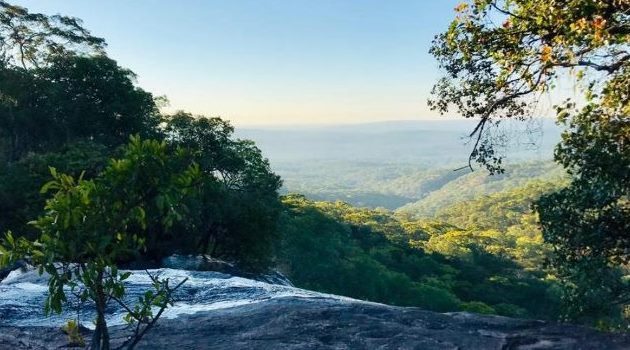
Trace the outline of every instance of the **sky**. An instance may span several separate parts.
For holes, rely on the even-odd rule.
[[[460,0],[185,0],[178,1],[149,0],[13,0],[13,4],[23,6],[34,12],[69,15],[81,18],[92,34],[105,38],[108,44],[108,54],[122,66],[132,69],[138,76],[138,85],[156,95],[165,95],[170,101],[169,110],[184,110],[208,116],[221,116],[239,126],[290,124],[328,124],[404,120],[438,119],[439,115],[428,109],[426,102],[433,84],[440,76],[437,64],[428,52],[434,35],[445,30],[454,15],[453,9]]]

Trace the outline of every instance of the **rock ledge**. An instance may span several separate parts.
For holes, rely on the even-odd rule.
[[[403,308],[360,302],[345,302],[328,299],[286,297],[236,307],[180,316],[176,319],[162,319],[139,345],[138,349],[281,349],[285,350],[304,349],[498,349],[506,350],[561,349],[630,349],[630,336],[626,335],[601,333],[587,328],[540,321],[514,319],[496,316],[484,316],[467,313],[440,314],[413,308]],[[28,327],[0,326],[0,349],[55,349],[67,346],[67,339],[58,329],[51,327]],[[112,330],[113,345],[120,344],[127,334],[124,328],[115,326]]]

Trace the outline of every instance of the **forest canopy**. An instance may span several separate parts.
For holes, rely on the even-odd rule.
[[[475,0],[462,2],[456,8],[457,15],[447,31],[436,36],[431,51],[438,61],[445,74],[433,88],[433,96],[429,103],[432,108],[442,113],[454,110],[464,117],[478,119],[478,124],[470,134],[474,141],[469,160],[479,162],[492,171],[501,171],[501,156],[497,151],[497,144],[489,129],[506,118],[525,119],[534,117],[535,107],[541,97],[558,87],[563,77],[569,77],[589,102],[584,112],[596,106],[609,111],[607,118],[613,121],[629,113],[626,96],[630,58],[627,45],[630,33],[629,17],[630,2],[623,0],[573,0],[553,1],[531,0]],[[570,126],[570,114],[562,113],[562,107],[559,111],[560,121]],[[566,101],[565,106],[578,101]]]

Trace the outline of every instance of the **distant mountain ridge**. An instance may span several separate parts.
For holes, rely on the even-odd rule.
[[[284,179],[284,192],[299,192],[315,200],[343,200],[356,206],[371,207],[382,207],[392,210],[405,206],[406,210],[413,207],[412,203],[431,213],[440,202],[437,197],[444,198],[444,194],[432,193],[444,187],[443,192],[453,190],[458,182],[447,186],[452,181],[465,182],[486,175],[485,170],[480,170],[470,175],[468,168],[453,173],[453,169],[466,166],[471,145],[466,143],[468,133],[473,129],[476,122],[472,120],[453,120],[396,121],[355,124],[296,126],[276,126],[261,128],[243,128],[235,130],[238,137],[254,140],[263,153],[269,158],[273,169]],[[554,147],[560,139],[560,129],[549,119],[539,119],[528,122],[514,122],[502,124],[505,138],[510,141],[506,153],[506,174],[500,182],[495,177],[485,189],[510,187],[508,183],[520,175],[509,175],[517,171],[528,173],[517,163],[527,163],[533,168],[527,177],[544,175],[553,168],[551,161]],[[430,195],[435,204],[416,204]],[[483,194],[483,189],[479,188],[468,193]],[[456,180],[464,176],[467,180]],[[520,185],[526,179],[519,179]]]
[[[470,151],[470,145],[465,145],[469,132],[474,128],[475,122],[467,120],[425,121],[405,121],[319,126],[282,126],[263,128],[238,128],[235,133],[239,137],[253,140],[274,165],[279,166],[286,162],[301,162],[311,160],[339,160],[352,162],[363,161],[392,163],[409,162],[430,165],[438,165],[461,164],[465,162]],[[510,152],[512,156],[524,159],[550,157],[553,147],[559,139],[559,129],[551,120],[541,119],[529,122],[536,127],[530,127],[530,132],[517,129],[527,127],[525,123],[505,123],[503,128],[511,139]],[[528,138],[534,138],[538,143],[536,152],[527,151],[533,141]]]

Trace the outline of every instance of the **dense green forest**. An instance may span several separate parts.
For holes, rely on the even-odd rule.
[[[475,161],[483,167],[474,172],[405,161],[372,168],[370,163],[330,166],[341,159],[315,160],[306,168],[289,170],[285,189],[306,193],[281,195],[282,181],[256,143],[238,137],[229,121],[182,112],[162,113],[163,100],[137,86],[134,74],[106,55],[104,40],[89,33],[76,18],[28,13],[26,9],[0,2],[0,230],[4,235],[0,245],[0,266],[24,259],[50,275],[46,312],[62,310],[67,289],[85,285],[81,299],[93,301],[98,313],[93,349],[107,348],[106,302],[123,297],[127,275],[117,267],[134,261],[154,265],[170,254],[205,254],[234,262],[243,269],[262,272],[274,267],[287,274],[296,286],[373,301],[443,311],[463,310],[512,316],[576,321],[611,329],[627,328],[629,284],[628,273],[629,192],[628,59],[606,66],[607,77],[591,87],[584,110],[570,104],[558,107],[559,121],[566,128],[554,155],[557,165],[548,161],[504,162],[483,130],[499,110],[523,117],[526,106],[508,98],[493,102],[491,98],[507,85],[485,59],[497,56],[501,65],[534,52],[501,40],[493,41],[495,51],[513,55],[511,60],[478,46],[479,35],[516,35],[501,32],[517,25],[524,32],[541,30],[537,23],[518,16],[497,32],[486,32],[484,19],[492,2],[480,1],[459,10],[470,15],[468,23],[455,22],[448,33],[437,37],[432,52],[450,74],[436,85],[433,107],[443,112],[456,105],[463,116],[472,118],[486,112],[472,135],[480,135],[468,160],[471,170]],[[166,308],[173,289],[158,278],[148,296],[128,316],[140,324],[153,316],[151,307]],[[580,41],[571,35],[557,37],[559,47],[616,45],[623,40],[610,33],[608,44]],[[589,9],[617,24],[616,12],[629,9],[598,2]],[[558,8],[530,8],[522,0],[515,10],[541,14]],[[542,76],[555,67],[548,58],[543,60]],[[515,67],[502,65],[510,77]],[[390,148],[374,155],[388,156]],[[559,28],[572,34],[567,23]]]
[[[552,183],[536,182],[524,187],[446,208],[438,220],[410,220],[388,211],[357,208],[342,202],[313,202],[299,195],[290,195],[283,198],[285,208],[280,222],[284,237],[279,254],[279,266],[299,286],[369,300],[399,305],[412,305],[439,311],[465,310],[513,316],[553,319],[557,317],[560,304],[558,287],[551,275],[540,266],[550,249],[544,243],[534,215],[529,206],[541,193],[559,185]],[[468,223],[469,214],[478,214],[476,222]],[[487,209],[494,216],[483,216]]]

